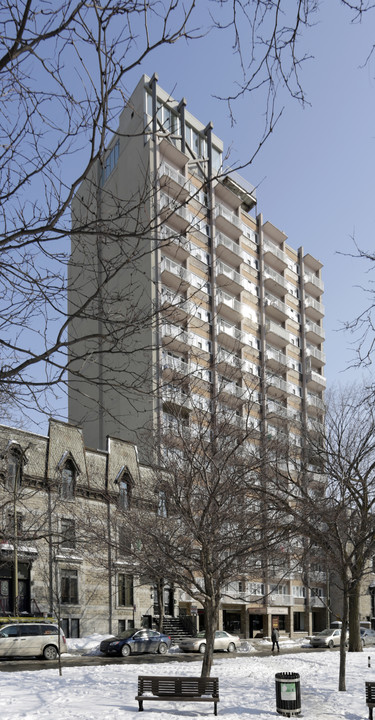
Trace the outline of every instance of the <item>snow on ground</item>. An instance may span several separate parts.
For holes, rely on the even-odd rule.
[[[25,672],[0,672],[0,720],[49,720],[54,717],[60,720],[138,720],[176,720],[181,717],[191,720],[213,716],[213,705],[200,703],[147,702],[144,706],[144,716],[139,716],[136,699],[138,674],[200,675],[201,658],[197,656],[197,662],[160,664],[122,664],[85,667],[63,667],[63,676],[59,677],[57,669]],[[298,654],[277,654],[258,658],[254,653],[214,659],[212,675],[218,675],[220,682],[220,701],[217,714],[226,720],[267,720],[281,716],[276,713],[275,672],[298,672],[300,676],[302,713],[300,717],[306,720],[362,720],[369,715],[364,698],[364,680],[375,680],[375,648],[366,648],[363,653],[347,653],[347,692],[338,693],[339,652],[329,651]],[[94,637],[85,641],[69,642],[79,647],[86,646],[89,652],[99,640]],[[374,668],[367,668],[369,655]]]

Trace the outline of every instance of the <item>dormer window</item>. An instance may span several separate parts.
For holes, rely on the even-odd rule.
[[[22,483],[23,475],[23,458],[21,450],[17,448],[12,448],[8,455],[8,481],[10,489],[14,490],[19,489]]]
[[[119,489],[118,501],[118,505],[119,509],[126,511],[130,509],[131,505],[132,496],[133,480],[130,472],[127,466],[123,466],[117,476],[115,480],[115,484],[117,484]]]
[[[75,482],[76,474],[74,465],[72,461],[68,460],[65,464],[62,470],[61,475],[61,497],[65,499],[73,499],[75,492]]]
[[[158,501],[157,514],[159,517],[163,517],[166,518],[167,516],[167,503],[166,492],[163,490],[159,490],[158,495]]]

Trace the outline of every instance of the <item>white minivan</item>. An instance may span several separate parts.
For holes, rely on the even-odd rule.
[[[58,625],[49,623],[26,623],[16,623],[4,625],[0,628],[0,657],[23,657],[42,656],[47,660],[55,660],[59,653],[67,653],[67,645],[65,635],[60,628],[60,648],[59,645],[59,630]]]

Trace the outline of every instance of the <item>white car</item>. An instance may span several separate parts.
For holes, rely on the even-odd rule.
[[[67,653],[67,645],[65,635],[60,628],[60,644],[59,641],[59,626],[51,623],[30,623],[24,622],[5,625],[0,628],[0,657],[30,657],[41,656],[48,660],[55,660],[59,653]]]
[[[241,642],[239,636],[231,634],[222,630],[222,631],[215,631],[214,650],[225,650],[229,652],[234,652]],[[203,654],[205,651],[206,643],[205,632],[203,631],[198,633],[196,637],[183,639],[179,644],[180,649],[185,652],[199,652]]]
[[[340,645],[341,629],[337,628],[330,628],[324,630],[310,638],[310,645],[313,647],[325,647],[332,648]],[[348,632],[347,634],[347,640],[348,638]]]

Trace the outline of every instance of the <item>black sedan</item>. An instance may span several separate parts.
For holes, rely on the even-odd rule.
[[[121,655],[124,657],[134,653],[155,653],[166,654],[172,643],[171,637],[153,630],[144,628],[136,629],[133,628],[123,632],[117,636],[108,638],[100,643],[100,651],[107,655]]]

